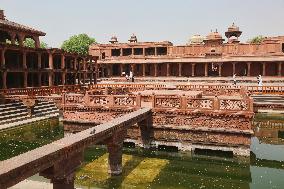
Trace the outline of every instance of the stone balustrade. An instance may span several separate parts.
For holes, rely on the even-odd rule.
[[[158,109],[162,110],[169,111],[174,109],[182,111],[216,111],[237,112],[241,111],[246,112],[253,112],[253,100],[247,96],[243,97],[239,96],[239,97],[222,96],[193,98],[188,96],[183,95],[179,96],[165,95],[157,95],[153,94],[146,100],[149,102],[151,108],[155,110]],[[139,108],[143,106],[141,102],[142,101],[141,94],[135,95],[90,95],[86,93],[85,95],[81,94],[64,94],[62,103],[64,107],[75,107],[79,106],[100,107],[107,107],[126,108],[124,107],[133,108]]]
[[[146,90],[173,90],[173,89],[189,91],[202,91],[204,96],[205,95],[213,96],[218,95],[234,95],[240,93],[241,89],[245,89],[251,94],[275,94],[284,95],[284,86],[246,86],[240,87],[242,86],[220,85],[180,85],[168,86],[164,84],[98,84],[94,85],[85,86],[81,85],[67,85],[63,86],[43,87],[24,88],[10,89],[4,89],[0,90],[0,94],[7,96],[17,95],[40,96],[55,94],[60,94],[63,92],[79,92],[83,93],[88,90],[91,94],[93,92],[102,93],[103,89],[107,94],[122,94]]]

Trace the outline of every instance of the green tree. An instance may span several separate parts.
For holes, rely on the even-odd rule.
[[[248,42],[252,44],[258,44],[262,43],[262,41],[266,38],[264,36],[260,35],[258,36],[257,36],[249,40]]]
[[[64,41],[61,47],[64,51],[72,53],[77,53],[83,55],[88,55],[89,46],[93,43],[96,42],[95,39],[90,37],[86,34],[78,34],[80,35],[75,35],[70,37],[68,40]]]
[[[32,48],[35,48],[35,41],[34,40],[30,38],[26,38],[24,42],[24,46]],[[44,42],[40,42],[40,48],[42,48],[46,49],[48,45]]]

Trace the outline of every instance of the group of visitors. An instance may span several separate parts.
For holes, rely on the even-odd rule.
[[[129,81],[134,82],[134,76],[132,71],[130,71],[128,76],[128,74],[125,75],[126,80]],[[126,74],[124,73],[126,72],[122,72],[122,75]]]
[[[258,86],[262,86],[263,84],[262,76],[260,74],[258,77],[257,75],[257,80]],[[236,86],[237,85],[236,74],[233,74],[233,85]]]

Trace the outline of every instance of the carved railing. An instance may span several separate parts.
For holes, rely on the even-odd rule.
[[[139,95],[134,96],[124,95],[90,95],[86,93],[85,95],[79,94],[64,94],[63,96],[62,103],[64,107],[77,106],[85,106],[96,107],[100,106],[111,107],[141,107],[141,96]]]
[[[246,86],[247,90],[253,94],[275,94],[284,95],[284,86]]]
[[[212,111],[217,110],[229,112],[232,111],[234,112],[239,111],[246,111],[253,112],[253,100],[250,98],[227,98],[223,97],[201,98],[193,98],[185,96],[181,96],[177,97],[173,96],[154,96],[153,99],[154,99],[153,106],[154,109],[162,109],[167,110],[171,109],[190,110],[210,110]]]
[[[22,95],[31,96],[48,96],[54,94],[61,94],[64,92],[69,92],[67,93],[76,92],[82,92],[86,91],[86,87],[85,89],[82,85],[61,85],[63,86],[44,87],[25,88],[4,89],[2,89],[0,90],[0,94],[4,95],[5,96],[17,96]]]

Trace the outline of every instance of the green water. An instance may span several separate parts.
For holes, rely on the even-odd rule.
[[[107,172],[107,159],[108,155],[104,147],[98,146],[87,148],[85,152],[85,163],[77,170],[76,177],[76,184],[78,188],[122,188],[129,189],[135,188],[139,189],[145,188],[162,189],[166,188],[173,189],[217,189],[221,188],[228,189],[280,189],[284,188],[284,141],[283,137],[284,129],[284,121],[281,115],[277,116],[271,115],[257,115],[254,124],[254,129],[257,136],[252,138],[251,151],[251,157],[248,159],[244,158],[233,158],[222,153],[220,154],[200,155],[189,153],[146,150],[135,148],[124,148],[123,157],[123,172],[121,176],[114,177],[110,177]],[[63,137],[63,130],[62,126],[45,122],[38,125],[32,125],[0,133],[0,138],[1,152],[0,156],[1,160],[8,158],[45,144]],[[277,126],[273,127],[269,126],[263,126],[262,122],[276,122]],[[42,180],[42,178],[37,177],[33,177],[29,180]]]
[[[0,132],[0,160],[5,160],[25,152],[39,147],[52,142],[59,139],[64,136],[63,124],[60,125],[58,119],[51,119],[47,121],[42,121],[34,123],[20,127],[14,128]]]

